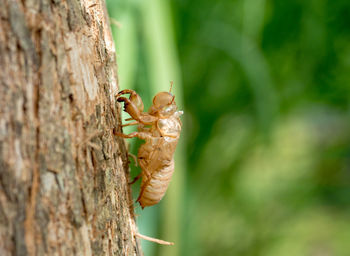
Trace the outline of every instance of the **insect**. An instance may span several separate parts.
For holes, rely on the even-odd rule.
[[[122,125],[122,127],[133,125],[138,125],[138,131],[128,134],[116,132],[115,135],[126,138],[132,138],[137,137],[146,141],[139,147],[137,158],[138,162],[142,170],[140,174],[134,179],[133,184],[137,179],[142,178],[140,193],[136,201],[140,204],[142,208],[157,204],[163,198],[173,174],[174,170],[174,154],[179,138],[182,124],[179,117],[183,114],[183,111],[177,111],[175,97],[171,93],[171,87],[169,92],[160,92],[154,96],[153,103],[148,112],[144,112],[144,106],[141,97],[133,90],[128,89],[120,91],[116,96],[117,102],[124,102],[124,110],[132,117],[125,120],[134,120],[133,122]],[[126,94],[130,94],[129,98],[121,97]]]

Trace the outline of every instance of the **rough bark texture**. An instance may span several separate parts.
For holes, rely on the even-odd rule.
[[[115,137],[113,131],[120,123],[120,110],[113,96],[117,90],[115,54],[104,1],[72,0],[0,0],[0,176],[0,255],[141,255],[137,241],[134,237],[135,227],[133,214],[129,207],[131,200],[128,188],[128,172],[126,151],[123,140]]]

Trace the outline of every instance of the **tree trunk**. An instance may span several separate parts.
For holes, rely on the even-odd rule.
[[[104,1],[74,0],[0,0],[0,186],[0,255],[143,255],[135,238],[135,225],[133,211],[130,207],[132,201],[128,184],[128,162],[126,150],[123,140],[115,137],[112,132],[120,125],[120,109],[114,99],[114,94],[118,91],[114,45],[112,39]]]

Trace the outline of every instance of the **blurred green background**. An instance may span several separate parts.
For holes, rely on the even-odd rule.
[[[166,196],[158,205],[141,210],[137,205],[139,233],[174,242],[176,246],[162,246],[142,240],[142,245],[145,255],[243,255],[252,256],[309,255],[313,256],[350,255],[350,19],[350,0],[236,0],[230,1],[186,0],[107,0],[116,45],[120,88],[134,88],[142,97],[148,109],[155,92],[168,90],[172,79],[178,107],[184,110],[182,137],[177,150],[175,175]],[[131,152],[136,153],[140,141],[129,140]],[[136,176],[140,170],[133,167],[131,176]],[[132,187],[137,198],[139,183]]]

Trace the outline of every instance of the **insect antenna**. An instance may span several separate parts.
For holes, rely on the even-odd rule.
[[[173,86],[173,81],[170,81],[170,88],[169,92],[170,94]]]

